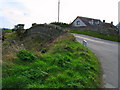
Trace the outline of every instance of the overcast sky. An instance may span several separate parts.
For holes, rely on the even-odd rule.
[[[27,28],[31,27],[31,24],[34,23],[48,23],[57,21],[58,11],[58,0],[0,0],[0,26],[1,28],[5,27],[8,28],[12,28],[17,24],[25,24],[25,28]],[[106,20],[106,22],[110,23],[112,20],[115,26],[118,22],[118,1],[120,0],[61,0],[60,7],[60,22],[70,23],[71,22],[78,16],[88,17],[91,18],[100,19],[101,21]]]

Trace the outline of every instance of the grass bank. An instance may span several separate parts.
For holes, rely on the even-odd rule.
[[[107,35],[96,32],[92,31],[86,31],[74,30],[69,31],[72,33],[82,34],[91,36],[103,39],[113,41],[120,42],[120,35]]]
[[[11,60],[12,64],[13,65],[10,65],[11,63],[8,64],[6,59],[3,64],[3,88],[99,88],[101,85],[101,79],[100,65],[98,60],[95,56],[90,50],[85,47],[84,47],[79,43],[77,42],[73,36],[69,34],[65,34],[64,36],[61,36],[58,38],[50,45],[48,50],[44,53],[40,53],[38,52],[37,54],[33,52],[25,50],[21,50],[18,52],[13,60]]]

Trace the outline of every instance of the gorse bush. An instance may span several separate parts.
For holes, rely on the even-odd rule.
[[[17,53],[17,57],[22,60],[25,61],[33,61],[38,58],[32,53],[26,50],[21,50]]]

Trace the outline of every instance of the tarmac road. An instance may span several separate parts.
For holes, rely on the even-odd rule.
[[[86,40],[88,45],[86,46],[90,49],[91,49],[100,60],[103,71],[103,79],[104,87],[107,88],[118,88],[118,44],[119,43],[110,41],[97,38],[96,38],[89,36],[77,34],[73,34],[76,38],[78,42],[82,43],[84,39],[85,40]]]

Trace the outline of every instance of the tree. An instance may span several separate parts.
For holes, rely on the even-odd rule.
[[[16,24],[13,30],[14,31],[16,31],[17,35],[20,36],[21,36],[22,33],[23,35],[24,28],[24,24],[18,24],[17,26]]]
[[[38,25],[36,23],[32,23],[32,27]]]
[[[51,22],[53,23],[49,23],[52,24],[57,25],[61,27],[68,27],[69,25],[69,24],[61,22]]]

